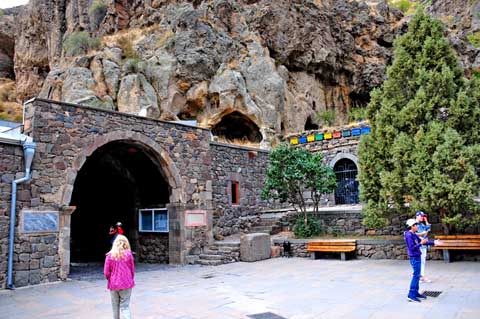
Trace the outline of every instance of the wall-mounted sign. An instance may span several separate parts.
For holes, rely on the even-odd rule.
[[[206,210],[186,210],[185,213],[185,225],[186,227],[190,227],[207,226],[207,217],[206,219],[207,214]]]
[[[59,215],[58,211],[22,211],[21,228],[24,233],[53,232],[58,232],[59,228]]]

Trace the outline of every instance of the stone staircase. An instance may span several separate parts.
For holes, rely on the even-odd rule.
[[[206,249],[204,251],[195,262],[196,264],[214,266],[230,263],[237,262],[240,260],[240,241],[216,241]]]
[[[279,219],[275,218],[263,218],[261,217],[259,222],[257,222],[254,226],[249,229],[249,233],[267,233],[271,235],[281,232],[282,228]]]
[[[259,213],[259,220],[254,226],[249,229],[249,233],[267,233],[271,235],[274,235],[282,231],[286,220],[287,215],[292,211],[287,209],[285,210],[265,211]]]

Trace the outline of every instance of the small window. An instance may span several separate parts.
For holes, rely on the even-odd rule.
[[[139,209],[139,232],[169,232],[168,225],[168,210],[165,208],[157,208],[153,209]]]
[[[232,205],[239,205],[239,186],[238,181],[232,181],[231,184],[231,201]]]

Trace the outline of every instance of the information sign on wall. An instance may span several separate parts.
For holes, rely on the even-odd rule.
[[[185,213],[185,226],[188,227],[192,227],[207,226],[206,214],[206,210],[186,210]]]
[[[22,211],[22,215],[21,222],[22,220],[21,228],[24,233],[53,232],[57,232],[59,229],[59,215],[58,211]]]

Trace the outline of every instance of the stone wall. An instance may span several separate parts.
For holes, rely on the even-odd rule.
[[[268,165],[268,152],[251,148],[241,147],[211,142],[212,162],[212,174],[213,204],[215,208],[213,219],[214,231],[214,236],[226,236],[241,232],[245,232],[258,220],[257,211],[271,206],[260,198],[263,186],[265,176],[265,172]],[[231,181],[237,181],[239,186],[239,205],[234,205],[231,201]]]
[[[11,184],[13,180],[24,176],[23,151],[22,147],[14,145],[0,143],[0,225],[0,287],[4,288],[6,280],[8,254],[10,213],[11,205]],[[25,184],[20,184],[18,188],[23,192],[25,189]],[[21,207],[21,201],[18,202],[18,207]]]
[[[168,233],[141,233],[138,237],[138,261],[148,263],[169,263],[169,258],[168,254],[169,248]]]
[[[374,240],[356,239],[356,249],[355,253],[347,253],[348,258],[365,259],[390,259],[403,260],[407,259],[406,245],[403,239],[383,240]],[[294,257],[311,258],[311,253],[307,251],[307,243],[311,240],[305,239],[290,239],[292,254]],[[441,251],[430,249],[428,253],[428,259],[433,260],[441,260],[443,259]],[[320,256],[337,258],[338,253],[319,253]],[[282,246],[283,240],[277,240],[279,239],[273,241],[275,245]]]
[[[36,204],[36,198],[39,188],[34,186],[32,180],[17,185],[17,205],[16,209],[17,215],[16,219],[13,264],[13,278],[15,286],[23,286],[31,284],[37,284],[58,279],[59,269],[58,242],[58,233],[28,234],[19,232],[20,217],[22,209]],[[0,144],[0,189],[0,287],[5,289],[7,278],[7,272],[9,237],[10,218],[11,202],[11,189],[12,181],[24,177],[25,173],[22,146],[3,144]]]

